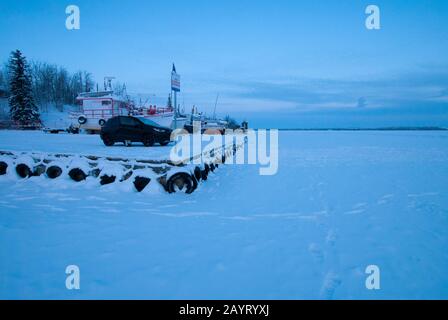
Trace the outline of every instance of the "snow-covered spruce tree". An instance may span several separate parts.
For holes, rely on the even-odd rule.
[[[33,98],[31,77],[29,72],[29,68],[26,59],[19,50],[11,52],[8,68],[9,74],[9,87],[10,93],[9,102],[11,119],[18,124],[24,126],[34,126],[40,124],[40,117],[38,108],[35,103]]]

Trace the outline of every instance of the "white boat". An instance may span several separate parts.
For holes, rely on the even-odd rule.
[[[166,107],[159,107],[150,105],[149,107],[135,107],[132,102],[120,96],[114,95],[113,91],[104,91],[100,92],[89,92],[79,94],[76,100],[80,108],[78,112],[72,112],[69,117],[76,122],[76,126],[90,132],[100,131],[102,126],[106,123],[107,120],[115,116],[124,115],[130,115],[138,117],[148,118],[162,126],[174,129],[183,127],[187,121],[187,117],[179,116],[176,117],[174,109],[170,106]]]
[[[187,117],[183,116],[176,115],[176,112],[171,107],[167,107],[161,108],[154,106],[149,106],[149,108],[137,108],[132,110],[131,115],[137,117],[141,117],[149,119],[164,127],[167,127],[172,129],[183,128],[187,121]]]
[[[70,118],[76,121],[79,128],[88,131],[99,131],[102,125],[104,125],[107,120],[115,116],[124,115],[128,115],[129,106],[129,102],[121,96],[114,95],[113,91],[102,91],[98,92],[90,92],[80,93],[76,99],[77,104],[79,105],[79,111],[70,113]]]

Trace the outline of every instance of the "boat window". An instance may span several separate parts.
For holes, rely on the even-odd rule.
[[[111,101],[109,100],[103,100],[102,103],[103,106],[107,105],[111,105]]]

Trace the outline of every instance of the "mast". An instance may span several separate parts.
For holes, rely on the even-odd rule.
[[[178,116],[177,103],[177,93],[174,89],[174,129],[177,129],[177,120]]]
[[[216,97],[214,108],[213,117],[214,120],[216,120],[216,109],[218,101],[219,96],[219,92]]]

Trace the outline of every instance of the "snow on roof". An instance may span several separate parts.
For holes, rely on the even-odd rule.
[[[95,98],[112,99],[116,101],[124,101],[126,100],[122,97],[117,95],[115,95],[113,91],[101,91],[99,92],[86,92],[78,94],[77,100],[81,100],[86,99]]]
[[[113,91],[97,91],[95,92],[85,92],[79,93],[78,97],[103,97],[108,95],[112,95],[113,93]]]

